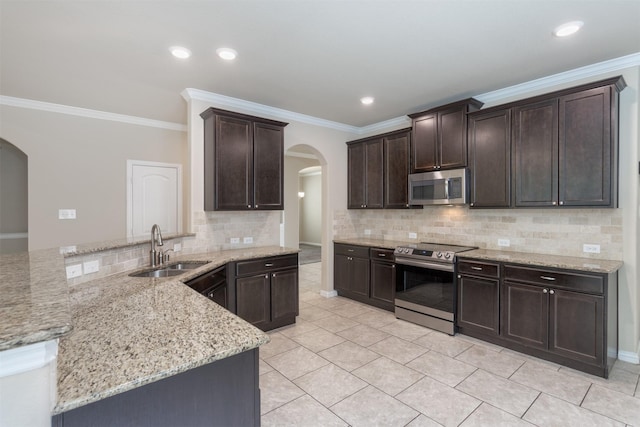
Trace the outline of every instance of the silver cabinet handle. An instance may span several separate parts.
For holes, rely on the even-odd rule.
[[[354,249],[348,249],[348,252],[354,252]]]
[[[265,267],[272,267],[275,265],[272,263],[265,263]]]
[[[483,269],[480,267],[471,266],[471,269],[474,270],[478,271],[482,271]]]
[[[386,254],[380,253],[377,255],[380,257],[386,257]]]
[[[550,290],[549,292],[551,295],[555,294],[555,291],[554,290]]]
[[[541,279],[549,281],[555,281],[556,279],[554,277],[546,276],[540,276]]]
[[[548,289],[544,288],[546,289],[543,289],[543,293],[545,294],[548,293]]]

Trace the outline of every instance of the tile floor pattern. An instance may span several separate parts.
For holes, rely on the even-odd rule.
[[[263,426],[441,426],[640,426],[640,366],[617,361],[608,380],[586,374],[461,335],[453,337],[396,319],[394,314],[339,297],[327,298],[320,296],[320,263],[300,266],[300,314],[295,325],[270,332],[271,342],[260,349],[261,422]]]

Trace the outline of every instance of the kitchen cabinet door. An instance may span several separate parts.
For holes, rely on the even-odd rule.
[[[366,201],[366,149],[365,144],[354,144],[348,146],[348,209],[355,209],[364,208]]]
[[[514,163],[515,207],[526,207],[555,206],[558,202],[558,101],[556,97],[551,99],[513,108],[513,135]]]
[[[439,164],[438,159],[438,134],[437,129],[438,117],[438,113],[432,113],[413,120],[413,139],[412,162],[412,173],[420,172],[424,172],[436,170]]]
[[[384,188],[383,181],[384,177],[383,164],[383,142],[381,138],[368,141],[355,143],[348,145],[348,209],[376,208],[382,208],[384,201]]]
[[[602,365],[603,361],[604,341],[604,297],[556,289],[551,289],[549,293],[550,303],[550,329],[549,350],[554,353],[569,357],[573,359],[596,365]]]
[[[394,304],[396,281],[396,267],[392,262],[375,260],[371,259],[370,291],[370,297],[374,305],[392,311],[394,308]],[[372,258],[374,255],[372,248]]]
[[[254,123],[253,167],[254,205],[255,209],[266,210],[280,210],[284,209],[283,200],[283,186],[284,168],[283,164],[284,142],[284,131],[283,127],[260,123]]]
[[[298,314],[298,269],[282,271],[271,273],[271,322],[278,323],[283,319],[289,318]]]
[[[446,109],[438,113],[438,118],[439,140],[437,145],[438,149],[439,166],[438,169],[450,169],[464,167],[467,165],[467,121],[466,116],[467,108],[458,106],[457,107]]]
[[[499,319],[500,315],[499,296],[499,279],[494,279],[484,278],[467,275],[458,275],[458,304],[457,325],[465,330],[474,330],[480,333],[495,336],[499,336]]]
[[[470,206],[474,208],[495,208],[511,206],[511,109],[506,109],[479,114],[480,112],[470,114],[468,118],[469,137]]]
[[[408,208],[408,183],[410,148],[410,141],[411,135],[410,131],[406,131],[401,134],[385,137],[384,140],[384,208]]]
[[[505,280],[503,284],[502,305],[502,337],[530,347],[546,350],[548,346],[548,294],[543,287],[510,282]]]
[[[383,208],[384,202],[384,163],[383,158],[384,152],[383,139],[377,139],[366,144],[366,198],[365,207],[370,209],[373,208]]]
[[[369,248],[339,244],[334,244],[334,287],[340,295],[355,299],[359,301],[366,302],[369,298],[369,283],[370,279],[369,252]]]
[[[238,278],[236,280],[236,314],[243,319],[257,327],[263,330],[267,327],[271,320],[271,307],[270,274],[266,273],[254,276]]]
[[[616,165],[615,150],[612,140],[611,88],[606,86],[560,97],[559,106],[559,133],[560,137],[559,156],[559,203],[564,206],[615,206],[615,198],[612,192],[613,183],[616,178]]]

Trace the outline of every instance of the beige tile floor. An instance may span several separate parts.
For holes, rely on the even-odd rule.
[[[453,337],[396,319],[393,314],[340,297],[326,298],[320,296],[320,263],[300,266],[300,314],[295,325],[270,332],[271,342],[260,349],[261,420],[263,426],[460,426],[640,426],[640,366],[617,361],[608,380],[586,374],[461,335]]]

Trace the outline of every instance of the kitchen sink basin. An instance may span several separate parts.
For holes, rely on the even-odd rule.
[[[136,273],[129,274],[130,277],[167,277],[176,276],[185,273],[185,270],[172,269],[165,268],[161,269],[148,271],[144,271]]]
[[[210,262],[211,261],[185,261],[181,262],[178,262],[162,267],[157,268],[153,270],[147,270],[129,274],[130,277],[149,277],[153,278],[177,276],[185,273],[189,270],[197,268]]]
[[[178,270],[188,270],[197,268],[210,262],[211,261],[185,261],[183,262],[179,262],[172,264],[171,264],[166,267],[167,269]]]

